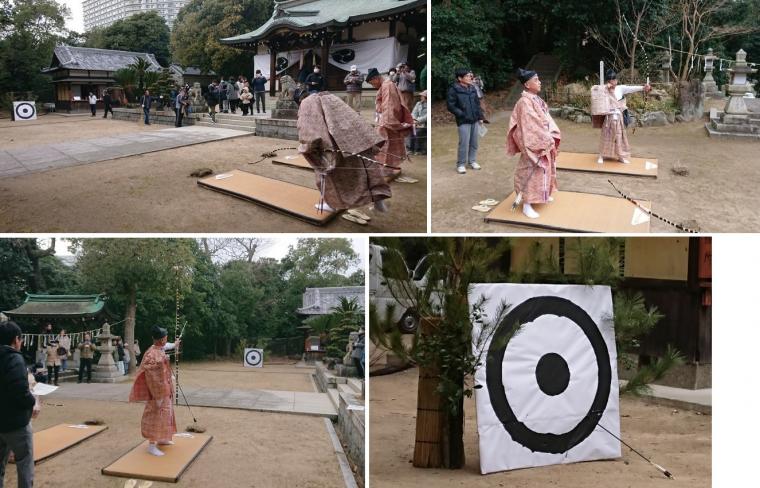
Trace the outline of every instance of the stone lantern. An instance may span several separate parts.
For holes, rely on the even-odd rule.
[[[714,61],[719,58],[713,54],[713,50],[711,47],[704,57],[705,67],[704,65],[705,75],[702,83],[704,88],[705,96],[715,98],[719,98],[723,96],[722,92],[720,92],[713,77]]]
[[[741,48],[736,54],[736,62],[732,68],[728,70],[731,74],[732,78],[728,88],[730,98],[729,99],[724,110],[728,114],[747,115],[750,113],[746,105],[744,98],[746,94],[751,93],[754,95],[754,91],[752,87],[748,82],[747,75],[758,71],[750,67],[746,61],[746,57],[747,53]]]
[[[100,353],[100,359],[93,369],[92,381],[103,383],[114,383],[126,380],[128,377],[120,373],[113,358],[114,347],[112,341],[118,337],[111,334],[110,330],[110,326],[107,322],[103,324],[101,333],[95,338],[98,343],[97,349]]]

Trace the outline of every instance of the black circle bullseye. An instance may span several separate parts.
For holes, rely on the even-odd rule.
[[[486,362],[486,382],[489,393],[490,401],[496,415],[512,439],[532,451],[558,454],[566,452],[586,439],[594,430],[604,412],[610,395],[612,376],[609,353],[601,332],[591,317],[579,306],[564,298],[553,296],[529,298],[511,310],[498,326],[491,340]],[[560,433],[543,433],[534,431],[518,420],[506,395],[502,373],[502,365],[508,343],[515,329],[544,315],[552,315],[569,319],[582,330],[589,341],[595,356],[598,372],[597,387],[589,410],[580,422],[568,432]],[[557,363],[553,358],[545,361],[547,367]],[[536,374],[538,380],[538,367]]]
[[[257,366],[261,363],[262,359],[262,354],[257,350],[253,349],[246,352],[245,359],[247,365],[252,366]]]
[[[567,363],[559,354],[553,353],[548,353],[541,357],[536,367],[535,373],[537,382],[539,387],[546,395],[555,396],[564,392],[569,384],[570,378],[570,372]]]

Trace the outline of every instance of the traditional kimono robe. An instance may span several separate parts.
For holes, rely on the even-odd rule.
[[[515,169],[514,182],[515,193],[522,193],[524,203],[546,203],[551,193],[557,190],[556,175],[556,159],[561,135],[558,127],[549,113],[547,104],[537,96],[524,90],[511,115],[507,139],[507,155],[521,154]]]
[[[373,160],[377,160],[377,154],[384,142],[368,122],[336,96],[327,92],[321,92],[309,96],[300,103],[297,125],[299,133],[299,150],[316,171],[317,186],[321,193],[321,198],[332,208],[338,210],[359,207],[391,197],[391,191],[383,175],[382,166],[374,162],[359,158],[354,154],[360,154]]]
[[[403,105],[401,93],[393,82],[389,80],[385,80],[377,91],[376,98],[376,111],[379,115],[378,132],[386,142],[376,159],[392,168],[385,167],[386,173],[395,168],[400,168],[400,164],[406,157],[406,148],[404,139],[412,132],[411,126],[414,122],[409,109]],[[408,128],[403,128],[402,123],[411,124]]]
[[[611,113],[605,116],[601,129],[601,135],[599,149],[599,155],[604,158],[617,159],[628,159],[630,156],[630,148],[623,119],[623,111],[627,108],[625,100],[625,95],[643,90],[643,86],[636,86],[618,85],[612,90],[607,90],[610,105],[613,109]]]
[[[177,430],[173,406],[174,388],[174,379],[168,357],[164,350],[154,345],[147,350],[144,355],[130,394],[129,402],[146,401],[141,424],[142,436],[151,441],[170,441]]]

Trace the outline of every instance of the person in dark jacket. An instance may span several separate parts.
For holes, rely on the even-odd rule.
[[[104,114],[103,118],[107,118],[108,113],[110,112],[113,118],[114,115],[112,107],[112,99],[109,91],[107,89],[103,91]]]
[[[6,466],[10,453],[13,452],[16,466],[19,488],[32,488],[34,475],[33,434],[30,421],[39,414],[40,404],[30,390],[27,370],[24,359],[20,351],[22,345],[20,328],[12,321],[0,323],[0,486],[2,486]]]
[[[261,102],[261,111],[265,113],[266,111],[265,103],[266,95],[266,88],[267,78],[262,74],[260,70],[256,70],[254,79],[253,80],[253,92],[255,99],[257,113],[259,113],[259,102]],[[251,115],[253,112],[253,104],[251,104]]]
[[[466,174],[466,164],[476,171],[481,168],[476,159],[478,147],[479,129],[484,119],[481,109],[477,91],[472,84],[472,74],[467,68],[457,68],[455,72],[456,81],[450,87],[447,94],[447,108],[455,117],[458,128],[459,138],[457,158],[457,173]]]
[[[150,125],[149,116],[150,109],[153,102],[153,99],[150,94],[149,90],[146,89],[143,96],[141,98],[140,103],[142,108],[144,112],[144,125]]]
[[[209,115],[211,118],[213,123],[216,123],[215,115],[216,113],[216,107],[219,103],[219,89],[217,81],[213,80],[208,86],[206,94],[206,102],[208,106],[209,111]]]
[[[310,94],[322,91],[324,90],[324,79],[322,75],[318,66],[315,66],[312,73],[307,76],[305,82],[306,85]]]

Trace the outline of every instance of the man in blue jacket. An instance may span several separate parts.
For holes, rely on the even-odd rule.
[[[142,95],[140,103],[144,113],[144,125],[150,125],[149,118],[150,109],[153,101],[153,99],[150,94],[149,90],[145,89],[143,97]]]
[[[447,108],[455,117],[458,128],[459,139],[457,157],[457,173],[466,174],[466,165],[475,170],[482,169],[476,161],[480,125],[484,118],[481,110],[477,91],[472,84],[473,77],[471,71],[465,68],[457,68],[455,72],[456,81],[450,86],[447,95]]]
[[[37,417],[40,410],[39,403],[29,390],[28,373],[21,351],[21,331],[18,325],[11,321],[0,323],[0,486],[2,486],[7,462],[11,451],[14,455],[18,479],[18,488],[32,488],[34,475],[33,436],[30,420]]]

